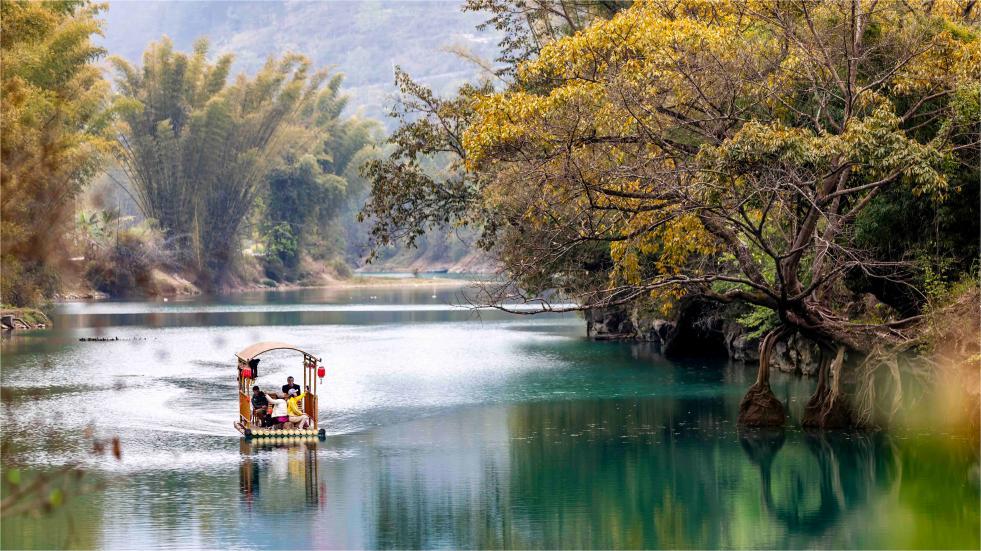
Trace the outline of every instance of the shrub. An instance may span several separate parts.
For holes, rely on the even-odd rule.
[[[159,232],[147,225],[140,225],[123,230],[114,235],[107,235],[104,239],[90,240],[86,256],[89,259],[85,271],[85,278],[94,289],[115,297],[141,295],[155,295],[159,293],[152,274],[154,269],[168,264],[169,256],[165,253]]]
[[[353,271],[346,261],[342,258],[336,258],[336,257],[329,262],[329,267],[339,278],[347,279],[353,276]]]
[[[2,269],[0,276],[0,302],[17,306],[39,306],[56,293],[60,286],[60,279],[54,268],[37,262],[24,262],[12,255],[5,255],[0,262]]]

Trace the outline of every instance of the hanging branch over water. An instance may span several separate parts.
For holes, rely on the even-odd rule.
[[[846,279],[854,276],[902,288],[918,268],[908,259],[886,257],[856,236],[878,198],[900,192],[933,204],[943,203],[965,186],[965,174],[978,171],[978,58],[974,7],[946,1],[916,7],[902,1],[854,2],[773,2],[714,4],[654,1],[639,3],[574,35],[549,42],[515,69],[515,82],[505,91],[466,94],[452,100],[466,117],[454,119],[454,137],[463,127],[461,161],[468,192],[459,209],[439,210],[407,179],[390,178],[407,187],[396,207],[375,202],[377,218],[390,220],[377,227],[383,235],[399,237],[383,224],[395,223],[403,231],[418,231],[412,213],[429,212],[484,229],[483,244],[494,251],[506,269],[508,282],[483,293],[486,302],[504,309],[523,303],[550,304],[543,291],[558,288],[574,299],[576,310],[609,307],[642,299],[669,305],[690,294],[772,311],[780,326],[803,334],[832,351],[840,345],[861,355],[896,350],[917,334],[917,315],[855,321],[849,309],[855,299]],[[438,135],[446,113],[434,108],[427,128]],[[424,189],[441,189],[439,182],[429,181]]]

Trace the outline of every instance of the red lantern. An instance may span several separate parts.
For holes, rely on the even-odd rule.
[[[252,372],[251,368],[247,367],[246,367],[242,369],[242,378],[247,380],[252,378]]]
[[[321,365],[321,366],[318,367],[317,372],[317,376],[321,379],[321,383],[325,375],[325,367]]]

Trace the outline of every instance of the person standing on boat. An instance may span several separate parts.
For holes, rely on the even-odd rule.
[[[299,404],[309,391],[309,385],[305,392],[289,398],[287,401],[287,407],[290,422],[295,424],[299,429],[305,429],[309,427],[310,423],[309,416],[302,411]]]
[[[294,378],[290,375],[287,379],[287,384],[282,386],[282,390],[285,398],[288,398],[292,396],[296,396],[300,394],[300,386],[294,382]]]

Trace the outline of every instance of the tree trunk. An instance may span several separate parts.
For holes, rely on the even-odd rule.
[[[845,349],[844,345],[838,345],[834,359],[830,361],[823,346],[820,350],[822,354],[817,388],[805,407],[802,423],[803,427],[820,428],[846,428],[854,425],[854,417],[848,404],[840,395],[840,385]]]
[[[781,325],[766,335],[760,345],[760,356],[757,380],[749,389],[739,405],[739,413],[738,420],[739,424],[747,426],[770,427],[783,426],[786,420],[786,414],[784,406],[774,395],[769,384],[769,369],[770,359],[775,343],[787,333],[787,328]]]

